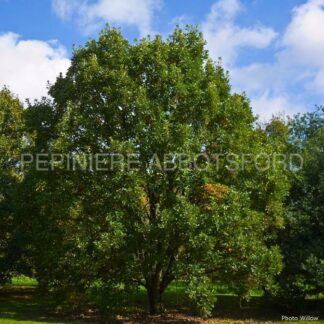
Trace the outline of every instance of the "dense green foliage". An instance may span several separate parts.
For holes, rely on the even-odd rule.
[[[17,186],[21,179],[17,163],[20,159],[20,153],[22,152],[23,140],[23,108],[18,99],[12,96],[8,89],[4,88],[0,93],[0,282],[8,279],[12,270],[18,265],[13,261],[19,259],[14,255],[18,253],[19,247],[14,242],[16,238],[13,234],[15,230],[14,226],[15,202]]]
[[[285,266],[279,278],[282,289],[282,294],[286,297],[291,298],[304,297],[308,294],[317,294],[324,291],[324,171],[324,108],[320,107],[313,113],[308,113],[304,115],[298,115],[290,121],[290,144],[292,149],[303,157],[303,168],[292,173],[290,179],[292,183],[289,196],[286,203],[285,222],[285,227],[280,236],[280,244],[283,254],[285,262]]]
[[[72,64],[65,77],[60,76],[50,90],[53,101],[43,100],[29,105],[24,111],[18,101],[6,90],[1,92],[0,101],[1,114],[14,116],[1,118],[0,149],[9,162],[1,163],[1,273],[8,275],[19,268],[22,273],[32,271],[43,289],[57,295],[60,300],[81,304],[93,296],[102,294],[105,298],[97,303],[110,306],[122,292],[127,294],[141,286],[146,288],[150,313],[158,313],[166,288],[174,281],[185,283],[187,296],[203,316],[209,316],[216,301],[215,283],[221,283],[241,297],[247,297],[252,289],[260,288],[273,294],[289,290],[295,297],[297,288],[302,287],[303,294],[319,292],[323,285],[323,252],[321,248],[323,236],[323,117],[320,112],[297,117],[287,124],[275,118],[264,128],[256,125],[249,102],[245,95],[231,93],[228,76],[219,64],[210,60],[202,35],[194,28],[178,29],[165,41],[159,36],[129,43],[118,30],[106,27],[99,37],[74,51]],[[305,163],[302,170],[288,169],[285,163],[273,163],[267,168],[267,157],[297,152],[304,156]],[[37,160],[21,166],[14,157],[23,151],[34,157],[37,153],[56,155],[56,162],[41,165],[49,171],[37,171]],[[66,155],[61,159],[62,153],[82,162],[92,162],[92,168],[71,170],[71,162]]]

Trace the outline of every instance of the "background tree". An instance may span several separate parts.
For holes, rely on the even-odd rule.
[[[0,283],[10,279],[11,273],[18,268],[17,256],[19,249],[13,248],[13,237],[16,200],[15,199],[17,186],[21,180],[21,176],[19,169],[20,154],[23,146],[23,107],[19,100],[7,89],[5,88],[0,91]]]
[[[291,144],[290,150],[301,155],[303,159],[302,169],[298,169],[300,160],[295,160],[296,166],[291,173],[290,178],[292,184],[286,205],[285,222],[285,227],[280,235],[280,243],[284,257],[284,268],[279,278],[282,289],[282,295],[289,298],[299,298],[304,297],[308,294],[317,294],[324,290],[324,252],[323,248],[324,244],[324,143],[324,128],[323,107],[318,107],[316,111],[312,113],[300,114],[291,119],[289,125],[289,140]]]

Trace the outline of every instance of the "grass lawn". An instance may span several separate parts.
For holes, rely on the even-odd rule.
[[[133,306],[125,311],[122,315],[115,315],[111,319],[99,320],[97,316],[80,316],[76,319],[65,317],[54,312],[50,309],[48,301],[38,294],[36,288],[37,284],[35,280],[24,277],[16,277],[11,286],[0,287],[0,324],[25,323],[25,324],[40,323],[156,323],[199,323],[203,322],[200,318],[196,316],[189,310],[188,303],[183,293],[184,287],[180,284],[173,284],[166,292],[164,298],[166,307],[168,311],[161,316],[151,317],[147,316],[145,310],[146,295],[143,289],[130,298]],[[281,315],[293,316],[304,315],[318,316],[323,320],[310,322],[304,321],[295,322],[291,321],[287,323],[324,323],[324,299],[318,300],[313,299],[307,300],[302,304],[298,305],[298,309],[281,309],[277,306],[269,305],[261,295],[256,293],[249,302],[244,304],[242,308],[239,307],[238,297],[230,294],[219,294],[217,303],[214,312],[213,318],[204,322],[210,324],[215,323],[286,323],[281,321]]]
[[[46,313],[46,307],[43,299],[37,294],[36,289],[37,283],[35,279],[29,278],[24,276],[14,277],[11,285],[9,286],[0,287],[0,324],[23,323],[27,324],[38,323],[61,323],[57,319],[51,316]]]
[[[43,302],[41,298],[37,296],[36,292],[34,287],[28,286],[24,286],[20,285],[20,286],[5,287],[0,290],[0,323],[57,323],[57,321],[50,317],[46,315],[44,311]]]

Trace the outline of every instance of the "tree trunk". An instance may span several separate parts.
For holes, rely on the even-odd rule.
[[[164,275],[162,275],[162,269],[161,265],[156,267],[155,266],[155,271],[154,275],[146,279],[146,285],[149,307],[149,312],[152,316],[156,314],[160,311],[160,307],[162,304],[162,296],[165,290],[170,283],[174,278],[172,274],[171,275],[171,270],[174,259],[171,258],[166,270],[164,271]]]
[[[148,294],[149,307],[149,311],[150,315],[154,315],[158,313],[159,309],[159,305],[161,298],[159,288],[155,286],[156,287],[152,286],[154,287],[150,287],[147,292]]]

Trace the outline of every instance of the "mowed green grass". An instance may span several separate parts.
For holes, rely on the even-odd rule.
[[[27,324],[62,323],[118,323],[109,319],[101,321],[97,319],[79,320],[70,320],[55,313],[49,306],[48,300],[38,294],[36,288],[37,284],[36,280],[21,276],[14,278],[11,286],[0,287],[0,324],[8,324],[23,323]],[[303,304],[298,305],[297,309],[293,310],[289,313],[277,306],[271,305],[262,297],[261,292],[256,291],[249,302],[245,302],[240,309],[238,297],[225,291],[225,288],[219,287],[218,301],[215,307],[213,318],[204,323],[229,323],[286,323],[281,320],[281,314],[290,315],[295,315],[298,310],[298,314],[309,315],[318,315],[324,311],[324,300],[308,300]],[[133,319],[133,323],[180,323],[180,321],[175,321],[175,318],[184,317],[190,323],[198,322],[199,318],[191,311],[190,303],[184,294],[185,286],[181,283],[175,283],[168,288],[164,296],[164,303],[169,312],[158,321],[153,320],[147,321],[145,313],[146,297],[146,292],[142,289],[129,297],[129,302],[132,306],[128,307],[122,317],[129,320]],[[322,314],[319,321],[310,323],[324,323]],[[119,323],[125,322],[122,318]],[[167,318],[165,322],[161,319]],[[308,323],[306,321],[297,323]]]
[[[47,314],[42,298],[36,294],[35,288],[31,287],[23,286],[14,286],[16,287],[5,288],[4,287],[5,291],[2,290],[0,294],[0,323],[11,323],[59,323],[56,319],[51,316]]]
[[[45,309],[44,299],[36,293],[37,280],[24,276],[19,276],[14,278],[11,285],[0,287],[0,324],[25,323],[25,324],[44,323],[60,323],[58,320],[48,315]]]
[[[37,280],[33,278],[28,277],[23,275],[19,276],[17,276],[12,279],[12,286],[17,286],[32,287],[36,287],[37,285]]]

